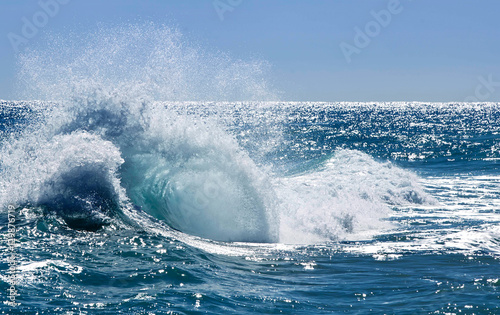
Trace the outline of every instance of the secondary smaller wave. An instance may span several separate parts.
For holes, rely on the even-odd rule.
[[[2,148],[4,153],[2,179],[3,183],[1,201],[3,205],[8,204],[39,206],[49,213],[54,213],[65,221],[71,229],[96,230],[110,223],[110,219],[118,214],[126,201],[117,173],[118,168],[123,161],[118,150],[109,142],[86,132],[76,132],[65,135],[58,135],[50,139],[43,138],[40,134],[34,134],[10,143]]]
[[[329,240],[348,240],[365,239],[392,227],[391,223],[386,220],[391,212],[391,207],[406,204],[431,204],[435,202],[422,188],[416,175],[395,166],[389,162],[378,162],[368,155],[356,150],[338,149],[332,157],[313,171],[298,175],[281,179],[277,192],[282,204],[281,215],[280,241],[286,243],[310,243],[323,242]]]

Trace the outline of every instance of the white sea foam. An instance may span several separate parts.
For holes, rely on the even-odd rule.
[[[383,220],[391,213],[390,206],[398,206],[408,204],[428,204],[434,202],[433,198],[426,194],[420,185],[417,176],[409,172],[396,167],[388,162],[377,162],[367,154],[354,150],[339,150],[319,169],[296,176],[281,179],[278,191],[282,203],[281,218],[281,242],[299,243],[303,242],[308,243],[329,240],[363,238],[378,233],[392,225]]]
[[[433,204],[401,206],[389,215],[398,225],[385,233],[398,241],[385,241],[347,246],[346,251],[373,255],[375,258],[393,255],[399,256],[409,252],[436,253],[460,253],[468,255],[485,254],[500,258],[500,214],[498,210],[500,206],[500,200],[498,194],[500,182],[495,176],[484,176],[458,175],[454,176],[430,177],[420,180],[427,190],[434,196],[437,202]],[[415,224],[420,229],[414,229]]]

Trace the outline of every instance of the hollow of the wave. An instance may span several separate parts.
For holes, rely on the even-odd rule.
[[[65,221],[69,228],[77,230],[96,231],[109,224],[109,218],[119,210],[118,198],[112,186],[100,170],[89,170],[82,168],[77,168],[63,174],[46,185],[50,190],[45,193],[41,200],[40,205],[48,211],[54,213]]]
[[[169,167],[167,162],[152,156],[148,158],[142,156],[140,162],[134,163],[126,162],[123,168],[123,183],[127,188],[128,193],[134,203],[151,215],[166,222],[170,227],[185,233],[217,241],[234,242],[274,242],[278,241],[277,226],[272,224],[269,210],[260,191],[245,173],[237,170],[224,168],[210,159],[185,163],[178,167]]]

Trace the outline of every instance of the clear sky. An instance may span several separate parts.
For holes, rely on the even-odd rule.
[[[54,32],[64,34],[70,31],[83,31],[95,28],[99,22],[124,23],[143,21],[168,24],[178,27],[183,34],[199,45],[222,50],[237,58],[258,58],[266,60],[271,64],[271,78],[276,88],[283,92],[282,100],[313,101],[461,101],[465,100],[500,101],[500,0],[399,0],[363,0],[120,0],[0,0],[0,99],[12,99],[16,70],[16,55],[12,33],[27,40],[16,46],[21,50],[35,44],[42,32]],[[23,35],[23,24],[38,18],[38,35],[28,38]],[[42,4],[60,1],[58,12],[44,20]]]

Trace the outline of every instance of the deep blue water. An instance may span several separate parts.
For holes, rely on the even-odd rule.
[[[500,314],[500,104],[384,103],[221,103],[159,103],[114,101],[91,98],[76,102],[1,102],[0,107],[0,175],[1,237],[0,284],[2,313],[53,314],[117,314],[277,313],[294,314],[350,313],[423,314]],[[14,207],[16,235],[8,234],[8,205]],[[17,271],[14,279],[8,278],[12,237]],[[8,305],[10,286],[17,288],[16,305]]]

